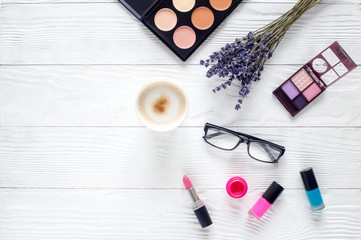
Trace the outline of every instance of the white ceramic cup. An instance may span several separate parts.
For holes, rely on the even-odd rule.
[[[139,117],[149,129],[160,132],[164,132],[172,130],[178,127],[182,123],[186,116],[188,111],[188,99],[185,93],[177,82],[168,80],[158,80],[147,83],[140,91],[137,96],[136,109]]]

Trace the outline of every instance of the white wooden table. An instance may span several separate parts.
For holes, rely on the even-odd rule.
[[[205,78],[205,69],[198,65],[199,61],[228,42],[268,23],[292,7],[294,0],[248,0],[241,4],[186,63],[182,63],[149,31],[115,0],[2,0],[0,15],[1,33],[0,104],[0,240],[101,239],[338,239],[361,239],[361,0],[327,0],[312,9],[291,28],[264,70],[262,80],[253,86],[240,112],[232,110],[238,94],[236,88],[214,94],[210,91],[219,81]],[[360,67],[330,88],[294,119],[270,93],[301,66],[334,41],[338,40]],[[181,127],[171,133],[158,134],[146,129],[137,117],[134,108],[135,95],[144,83],[163,77],[179,80],[191,99],[189,113]],[[207,121],[257,136],[286,146],[286,153],[278,165],[262,164],[250,159],[242,147],[230,153],[212,148],[202,141],[203,125]],[[311,213],[298,171],[310,165],[315,169],[326,207],[322,213]],[[212,227],[202,230],[194,216],[181,180],[184,173],[190,177],[209,210],[214,222]],[[274,179],[285,186],[285,191],[261,221],[254,221],[247,216],[248,210]],[[226,194],[225,187],[228,178],[239,175],[248,181],[249,191],[243,199],[232,199]]]

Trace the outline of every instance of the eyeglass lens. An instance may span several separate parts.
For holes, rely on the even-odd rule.
[[[231,150],[235,148],[240,140],[239,137],[234,135],[230,133],[219,129],[213,128],[208,128],[207,135],[206,133],[205,140],[209,143],[219,148],[221,148],[227,150]]]
[[[281,153],[281,150],[272,146],[268,145],[268,144],[263,142],[251,141],[249,144],[249,146],[248,151],[250,156],[258,160],[263,161],[272,162],[276,161]]]

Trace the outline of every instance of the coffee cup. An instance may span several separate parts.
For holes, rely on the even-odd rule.
[[[168,80],[159,80],[150,82],[143,87],[139,92],[137,97],[136,108],[139,117],[149,129],[156,131],[163,132],[172,130],[178,127],[182,123],[188,112],[188,100],[186,95],[177,82]]]

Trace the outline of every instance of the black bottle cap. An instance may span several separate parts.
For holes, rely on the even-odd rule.
[[[212,224],[212,220],[211,219],[208,211],[206,207],[207,206],[204,206],[196,210],[194,210],[194,212],[202,228],[208,227],[208,226]]]
[[[282,192],[285,189],[275,181],[272,182],[272,183],[264,193],[262,196],[265,199],[270,203],[273,204],[273,203],[278,197]]]
[[[318,188],[318,186],[315,175],[314,174],[313,170],[310,166],[310,168],[307,168],[300,171],[301,176],[303,181],[304,186],[306,190],[312,190]]]

